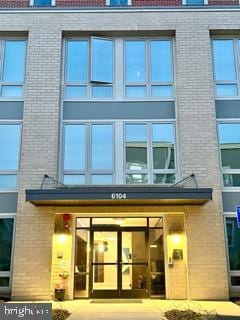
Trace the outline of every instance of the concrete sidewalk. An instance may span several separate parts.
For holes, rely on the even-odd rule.
[[[240,320],[240,307],[231,302],[207,301],[184,301],[162,300],[139,299],[134,301],[128,300],[117,301],[111,300],[110,301],[104,300],[78,300],[59,302],[53,302],[53,308],[60,308],[69,310],[71,314],[69,320],[159,320],[164,319],[164,312],[168,310],[175,309],[183,310],[190,309],[205,314],[215,314],[219,315],[219,319],[230,320]]]

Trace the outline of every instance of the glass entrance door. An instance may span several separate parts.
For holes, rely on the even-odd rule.
[[[91,296],[94,297],[116,298],[123,297],[146,297],[148,293],[148,269],[148,258],[146,246],[147,244],[147,232],[146,228],[136,228],[132,229],[118,227],[104,229],[98,225],[98,229],[92,230],[91,240],[92,253],[92,266],[91,273],[92,281]]]

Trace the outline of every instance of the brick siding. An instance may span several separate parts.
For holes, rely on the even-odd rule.
[[[56,0],[56,7],[104,7],[106,4],[106,0]],[[154,6],[159,7],[164,6],[168,7],[175,6],[182,6],[182,0],[132,0],[132,6],[136,7],[145,6]],[[0,0],[0,8],[22,8],[29,7],[30,1],[28,0]],[[230,6],[235,6],[239,5],[239,0],[209,0],[209,6],[217,6],[221,5]]]

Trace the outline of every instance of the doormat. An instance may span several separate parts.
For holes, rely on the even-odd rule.
[[[98,304],[103,303],[104,305],[104,303],[108,304],[127,303],[143,303],[143,301],[138,299],[97,299],[95,300],[91,300],[90,303],[100,303]]]

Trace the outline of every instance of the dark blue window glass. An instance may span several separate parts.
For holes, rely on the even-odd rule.
[[[35,0],[34,3],[35,6],[51,6],[52,2],[52,0]]]
[[[128,0],[110,0],[110,5],[113,6],[124,6],[128,5]]]
[[[0,271],[10,271],[11,265],[12,242],[13,234],[13,223],[14,223],[12,218],[7,218],[5,219],[0,219],[0,240],[1,246],[0,265]]]
[[[194,6],[195,5],[200,5],[198,6],[204,5],[204,0],[186,0],[186,5]]]

